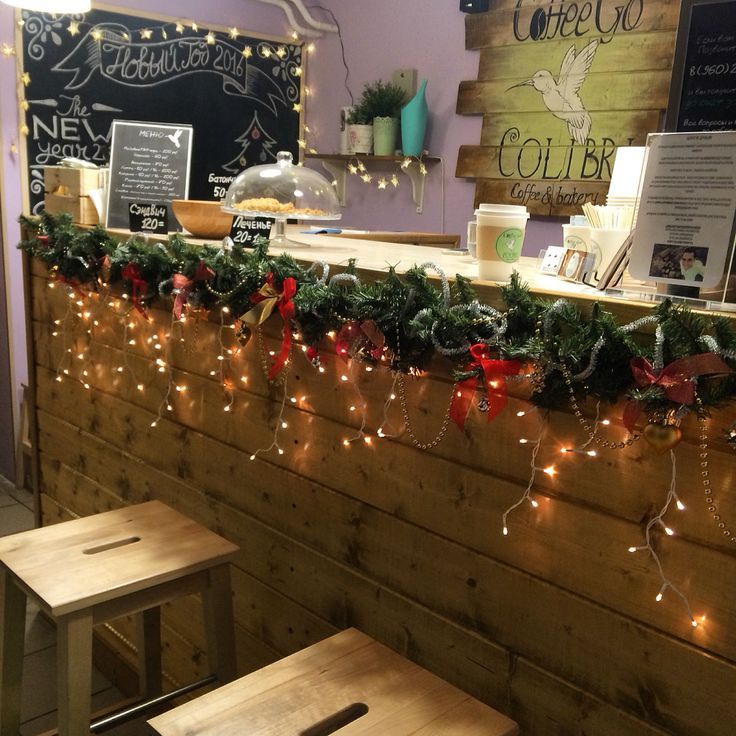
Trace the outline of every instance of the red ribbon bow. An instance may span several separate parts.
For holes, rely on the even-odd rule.
[[[145,319],[149,319],[141,300],[141,297],[145,295],[148,285],[146,280],[142,278],[140,268],[137,264],[131,263],[127,263],[122,272],[122,277],[130,282],[132,295],[132,302],[135,308],[142,314]]]
[[[289,355],[292,342],[292,335],[290,322],[294,315],[295,311],[295,307],[292,300],[296,293],[296,280],[292,277],[288,277],[283,280],[283,288],[278,300],[277,305],[278,310],[284,322],[282,334],[282,342],[280,350],[276,357],[269,371],[269,380],[274,380],[278,375],[282,369]],[[269,274],[269,283],[273,284],[273,274]]]
[[[635,357],[629,362],[636,385],[643,389],[654,385],[661,388],[665,398],[680,405],[692,405],[695,400],[695,385],[694,378],[704,375],[725,374],[731,372],[729,366],[713,353],[704,353],[675,360],[658,373],[649,361],[642,357]],[[644,409],[643,402],[631,400],[624,409],[623,423],[630,432],[634,431],[635,424]]]
[[[482,377],[473,376],[459,383],[451,404],[450,417],[460,428],[464,430],[467,415],[476,392],[479,378],[483,379],[488,399],[488,418],[489,422],[501,412],[507,403],[506,376],[518,374],[523,364],[516,360],[492,360],[487,357],[488,349],[486,345],[478,343],[469,348],[471,355],[474,359],[465,370],[482,369]]]
[[[190,294],[197,281],[208,281],[215,277],[215,272],[206,265],[204,261],[200,261],[198,265],[193,279],[187,278],[184,274],[178,273],[173,275],[172,280],[173,286],[177,291],[173,307],[173,311],[175,318],[180,320],[183,308],[186,304]]]

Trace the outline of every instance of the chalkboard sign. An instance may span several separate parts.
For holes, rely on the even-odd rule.
[[[192,199],[221,199],[237,173],[248,166],[272,162],[280,149],[298,156],[299,120],[298,104],[301,98],[302,47],[297,44],[224,32],[96,9],[84,14],[60,15],[24,10],[21,34],[25,77],[26,123],[30,132],[26,138],[30,210],[37,211],[43,200],[43,166],[56,164],[64,157],[72,156],[103,165],[109,163],[112,121],[116,119],[191,125],[194,138],[189,195]]]
[[[107,212],[107,227],[127,229],[131,214],[130,204],[165,205],[166,221],[174,221],[170,204],[173,199],[187,199],[192,139],[192,130],[190,126],[168,125],[123,121],[113,121]]]
[[[140,202],[130,202],[128,205],[128,218],[129,222],[128,227],[131,232],[141,232],[159,234],[165,234],[169,233],[168,224],[169,219],[168,214],[169,211],[167,206]]]
[[[244,215],[235,215],[233,219],[230,236],[234,243],[248,248],[252,247],[256,236],[261,236],[269,239],[271,229],[275,220],[272,218],[265,218],[251,217]]]
[[[683,0],[678,29],[677,42],[665,129],[674,132],[716,131],[736,129],[736,4],[731,0]]]

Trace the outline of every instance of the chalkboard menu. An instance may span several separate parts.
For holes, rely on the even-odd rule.
[[[155,20],[96,9],[84,14],[62,15],[23,10],[22,15],[23,70],[25,74],[28,179],[31,210],[37,211],[43,200],[43,168],[70,156],[105,165],[109,162],[113,119],[190,125],[194,131],[189,196],[193,199],[221,199],[237,173],[246,167],[274,161],[279,149],[298,154],[302,51],[300,44],[245,36],[235,31],[221,32],[182,23]]]
[[[192,127],[121,121],[114,121],[113,126],[107,213],[107,227],[127,229],[132,216],[140,213],[130,211],[131,205],[165,205],[167,222],[175,222],[170,204],[173,199],[187,199],[192,135]],[[146,210],[140,206],[135,209]]]
[[[665,127],[667,131],[687,132],[729,130],[736,129],[736,3],[731,0],[684,0],[681,9],[669,102]]]

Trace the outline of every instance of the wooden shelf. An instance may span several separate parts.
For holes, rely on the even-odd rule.
[[[337,195],[340,204],[344,206],[346,202],[347,163],[358,161],[368,166],[372,163],[401,163],[407,158],[411,158],[412,162],[409,166],[400,170],[410,179],[412,186],[412,197],[415,204],[417,213],[422,213],[423,209],[425,174],[421,174],[419,170],[419,161],[418,157],[396,156],[378,156],[367,154],[308,154],[304,157],[321,161],[323,168],[328,171],[335,181]],[[427,166],[440,162],[439,156],[421,156],[421,162]]]

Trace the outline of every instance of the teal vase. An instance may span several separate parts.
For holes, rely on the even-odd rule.
[[[427,80],[423,80],[420,85],[415,96],[401,109],[401,129],[402,151],[404,156],[419,156],[423,153],[424,140],[426,129],[428,108],[425,95]]]

